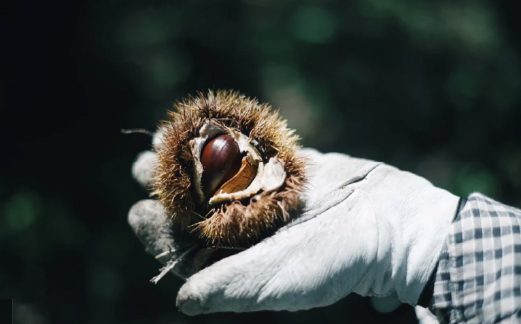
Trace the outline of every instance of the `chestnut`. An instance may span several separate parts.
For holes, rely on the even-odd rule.
[[[238,173],[241,166],[242,156],[238,145],[232,137],[224,134],[216,137],[209,141],[204,147],[201,154],[200,160],[203,167],[203,172],[201,182],[203,193],[208,200],[217,190],[220,187]]]

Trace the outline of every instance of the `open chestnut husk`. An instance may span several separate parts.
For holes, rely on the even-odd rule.
[[[298,152],[298,138],[294,133],[271,107],[231,91],[209,92],[175,103],[175,111],[169,112],[169,119],[161,123],[162,144],[154,146],[159,160],[154,169],[153,192],[181,228],[194,234],[205,241],[208,246],[248,246],[274,231],[278,226],[289,220],[291,211],[297,209],[305,180],[304,171],[305,162]]]

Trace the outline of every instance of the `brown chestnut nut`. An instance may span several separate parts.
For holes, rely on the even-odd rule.
[[[242,158],[238,145],[232,137],[228,135],[220,135],[207,143],[203,149],[200,160],[203,167],[203,171],[201,183],[202,185],[202,191],[207,199],[213,196],[217,189],[234,176],[240,170]]]

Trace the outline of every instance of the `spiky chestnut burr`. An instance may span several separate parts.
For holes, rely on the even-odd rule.
[[[304,173],[305,161],[298,154],[298,137],[268,104],[263,104],[232,91],[209,91],[206,95],[202,93],[174,104],[175,111],[169,112],[168,119],[160,124],[159,128],[162,133],[162,144],[155,147],[158,161],[154,169],[153,192],[165,207],[175,222],[184,230],[193,232],[212,246],[247,246],[270,234],[281,223],[289,220],[290,211],[295,210],[298,206],[305,179]],[[215,152],[222,155],[213,160],[207,156]],[[239,169],[237,161],[241,161]],[[222,148],[224,153],[219,153]]]

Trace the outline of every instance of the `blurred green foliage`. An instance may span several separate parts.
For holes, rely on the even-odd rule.
[[[181,282],[170,276],[154,287],[147,281],[158,272],[159,264],[145,252],[126,224],[126,213],[133,203],[148,196],[130,177],[130,166],[137,153],[150,147],[149,137],[137,135],[122,136],[119,128],[155,128],[173,102],[198,90],[231,88],[273,104],[300,134],[304,145],[382,161],[424,176],[436,185],[463,196],[477,190],[505,203],[521,207],[521,56],[521,26],[508,1],[465,0],[461,1],[293,1],[252,0],[236,1],[128,1],[110,0],[72,3],[39,4],[32,7],[17,6],[19,17],[13,23],[22,64],[17,65],[20,91],[9,110],[18,114],[10,120],[26,122],[27,132],[16,133],[11,157],[0,170],[0,256],[0,297],[15,298],[15,323],[127,323],[310,322],[343,323],[349,318],[365,322],[376,321],[363,300],[354,296],[331,307],[296,313],[224,314],[188,318],[177,312],[174,299]],[[403,322],[413,322],[409,313]]]

